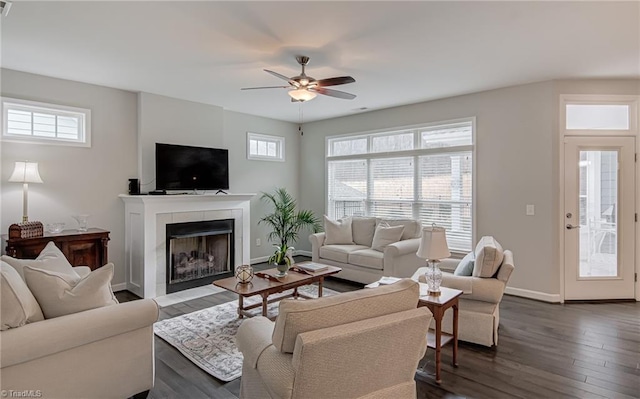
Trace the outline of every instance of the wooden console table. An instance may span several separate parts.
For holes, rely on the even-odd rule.
[[[62,251],[72,266],[88,266],[93,270],[103,266],[108,262],[108,251],[109,231],[96,228],[91,228],[84,232],[76,230],[65,230],[60,233],[54,234],[46,232],[43,237],[27,238],[20,238],[8,239],[8,235],[2,237],[7,240],[6,254],[14,258],[27,259],[35,259],[46,245],[48,242],[53,241],[58,248]]]

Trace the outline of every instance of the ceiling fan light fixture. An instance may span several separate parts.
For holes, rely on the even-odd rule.
[[[309,91],[305,89],[301,88],[302,89],[297,89],[288,91],[289,96],[295,100],[298,101],[302,101],[302,102],[311,100],[317,96],[318,95],[314,92]]]

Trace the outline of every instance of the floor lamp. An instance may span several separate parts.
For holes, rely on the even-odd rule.
[[[28,222],[28,183],[43,183],[38,170],[38,162],[17,161],[13,172],[8,181],[13,182],[23,183],[23,212],[22,223]]]

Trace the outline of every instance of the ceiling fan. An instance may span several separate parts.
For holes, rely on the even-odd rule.
[[[296,60],[301,65],[302,69],[300,76],[288,77],[270,70],[264,69],[264,71],[288,82],[289,86],[275,86],[259,87],[243,88],[240,90],[268,89],[275,88],[283,88],[292,89],[288,92],[292,102],[302,102],[311,100],[318,94],[349,100],[354,99],[356,95],[349,93],[332,89],[324,88],[327,86],[334,86],[356,82],[354,78],[349,76],[336,77],[318,80],[305,74],[305,68],[309,61],[309,57],[305,56],[296,56]]]

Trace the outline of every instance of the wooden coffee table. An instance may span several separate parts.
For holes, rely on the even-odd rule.
[[[296,297],[312,298],[298,292],[298,287],[318,283],[318,297],[322,297],[322,291],[324,278],[337,273],[341,271],[341,268],[327,265],[327,269],[314,273],[290,270],[288,271],[287,276],[280,278],[274,276],[279,272],[274,268],[261,271],[257,271],[254,277],[250,283],[244,284],[239,283],[235,277],[231,277],[214,281],[214,285],[238,294],[238,314],[239,318],[247,317],[253,316],[247,311],[257,307],[262,306],[262,316],[267,316],[267,304],[289,297]],[[262,302],[244,307],[244,298],[254,296],[259,294],[262,298]],[[276,298],[268,299],[271,295],[283,292],[290,289],[294,290],[292,294],[287,295]],[[293,269],[298,264],[294,264]]]

